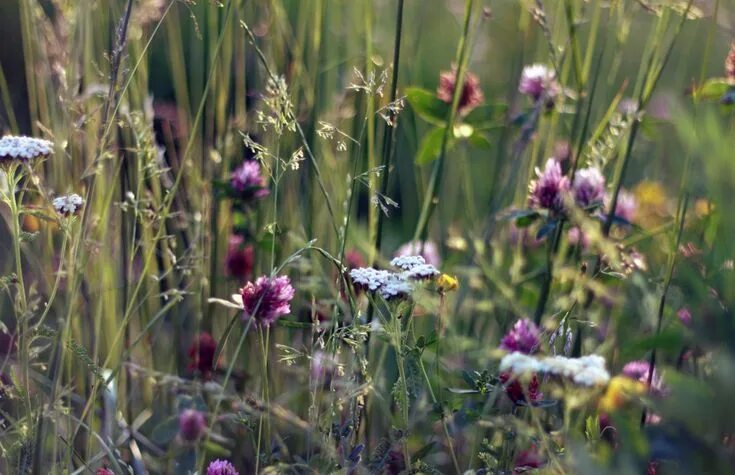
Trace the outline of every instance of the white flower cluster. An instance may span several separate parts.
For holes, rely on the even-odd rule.
[[[84,199],[80,196],[76,194],[68,194],[70,195],[60,196],[53,199],[52,204],[56,212],[59,214],[67,216],[75,214],[79,212],[84,204]]]
[[[561,356],[538,358],[518,352],[513,352],[503,357],[499,366],[500,371],[521,375],[532,373],[547,374],[567,378],[579,385],[590,386],[605,385],[611,377],[605,367],[605,359],[598,355],[590,355],[577,358],[569,358]]]
[[[350,276],[354,284],[373,292],[377,292],[385,299],[399,298],[409,294],[414,290],[410,280],[423,280],[433,278],[439,275],[439,271],[431,264],[426,264],[424,258],[420,256],[405,256],[396,258],[391,261],[392,265],[402,270],[401,272],[394,272],[372,268],[355,268],[350,271]]]
[[[47,156],[53,153],[53,143],[46,140],[23,136],[5,136],[0,139],[0,161],[9,160],[29,160],[44,156]]]

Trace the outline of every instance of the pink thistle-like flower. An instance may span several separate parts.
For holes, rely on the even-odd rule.
[[[458,106],[458,110],[461,115],[465,115],[484,101],[484,95],[480,86],[480,82],[477,76],[470,72],[465,72],[464,77],[464,83],[460,95]],[[445,103],[452,104],[455,89],[457,80],[457,70],[454,66],[451,71],[444,71],[440,73],[439,84],[437,91],[437,97]]]
[[[530,472],[534,469],[542,467],[544,465],[545,461],[535,446],[531,446],[530,448],[519,453],[514,460],[514,468],[513,475],[518,475]]]
[[[261,173],[261,167],[258,161],[252,160],[246,160],[236,169],[231,173],[231,185],[234,190],[244,195],[251,196],[255,198],[262,198],[266,196],[270,193],[265,179]]]
[[[623,375],[647,385],[649,384],[650,370],[650,365],[649,361],[639,360],[628,362],[623,368],[622,373]],[[651,389],[653,393],[662,394],[666,390],[662,379],[654,367],[651,379]]]
[[[239,472],[235,468],[233,464],[226,460],[217,459],[213,461],[208,465],[206,475],[239,475]]]
[[[227,254],[225,260],[225,267],[227,275],[238,279],[242,281],[251,278],[254,261],[254,248],[251,244],[245,245],[243,236],[238,235],[231,235],[229,239]]]
[[[439,254],[438,246],[432,241],[411,241],[404,244],[395,252],[394,257],[399,257],[419,255],[423,257],[426,263],[432,265],[438,269],[441,265],[441,258]]]
[[[537,102],[544,94],[548,100],[552,100],[561,90],[556,80],[554,70],[547,67],[541,64],[535,64],[524,67],[521,76],[518,89],[521,94],[527,95]]]
[[[543,394],[539,390],[539,381],[536,374],[534,374],[525,389],[521,382],[510,373],[504,372],[499,375],[501,385],[502,383],[506,394],[513,403],[518,404],[525,402],[533,404],[543,399]]]
[[[683,324],[686,326],[690,326],[692,321],[692,316],[690,311],[688,307],[681,307],[677,312],[677,316],[681,322]]]
[[[603,204],[605,199],[605,178],[597,167],[591,167],[589,168],[581,169],[576,172],[572,188],[574,199],[577,205],[584,209],[594,206]]]
[[[348,270],[367,266],[364,256],[358,250],[354,249],[349,249],[345,254],[344,264],[345,264]]]
[[[549,158],[546,163],[543,172],[537,167],[535,171],[538,178],[531,181],[529,185],[529,205],[534,208],[546,209],[555,212],[562,212],[564,205],[564,195],[569,189],[569,179],[563,175],[560,164],[555,159]]]
[[[254,282],[248,282],[246,286],[240,289],[244,311],[244,320],[254,318],[257,325],[269,326],[282,316],[290,313],[290,303],[296,292],[291,285],[290,280],[286,275],[273,278],[261,276]]]
[[[638,209],[638,203],[635,195],[625,190],[621,190],[618,196],[615,214],[618,217],[623,219],[629,223],[633,223]],[[611,198],[606,196],[605,205],[608,210],[611,205]]]
[[[197,371],[205,379],[210,379],[214,366],[214,360],[217,347],[217,342],[208,332],[202,332],[191,344],[188,350],[188,354],[190,361],[188,368],[191,371]]]
[[[198,440],[205,431],[207,424],[205,414],[194,409],[186,409],[179,414],[179,434],[182,439],[189,442]]]
[[[735,84],[735,41],[733,41],[730,48],[729,52],[725,60],[725,73],[726,77],[731,84]]]
[[[589,245],[589,238],[578,226],[574,226],[569,229],[567,234],[567,238],[570,245],[575,246],[580,245],[585,250]]]
[[[514,325],[506,334],[502,339],[500,346],[501,349],[511,352],[520,352],[526,354],[532,354],[538,351],[540,342],[539,338],[540,334],[539,328],[530,319],[520,319]]]
[[[95,472],[95,475],[115,475],[113,471],[111,469],[104,467],[100,467],[102,468],[98,468]]]

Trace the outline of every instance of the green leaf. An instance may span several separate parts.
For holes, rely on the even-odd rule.
[[[730,90],[731,86],[726,78],[710,78],[700,87],[694,90],[693,95],[695,100],[714,101],[718,101]]]
[[[508,109],[508,104],[485,104],[477,107],[470,112],[463,118],[462,122],[473,125],[476,128],[486,128],[498,125],[498,122],[502,120]]]
[[[164,446],[171,442],[177,434],[179,429],[178,417],[174,416],[166,419],[163,422],[153,429],[151,436],[152,441],[159,445]]]
[[[468,139],[471,145],[475,147],[483,150],[487,150],[491,148],[491,142],[487,138],[487,137],[482,134],[475,131]]]
[[[438,99],[434,93],[425,89],[412,87],[406,89],[406,97],[408,102],[420,117],[428,122],[441,127],[445,126],[450,112],[450,105]]]
[[[231,451],[219,444],[211,440],[208,440],[203,443],[203,448],[206,452],[208,456],[213,457],[221,457],[226,458],[231,456]]]
[[[441,147],[444,133],[444,129],[436,128],[426,134],[422,140],[417,153],[416,162],[419,165],[430,163],[437,158],[441,152]],[[450,149],[453,141],[451,139],[447,145],[447,150]]]

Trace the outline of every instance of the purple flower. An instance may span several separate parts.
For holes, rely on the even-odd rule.
[[[581,169],[577,171],[574,177],[573,192],[574,199],[577,205],[585,209],[595,205],[599,205],[603,203],[605,198],[605,178],[597,167],[591,167],[589,168]]]
[[[588,248],[589,244],[589,238],[578,226],[574,226],[569,229],[567,236],[568,241],[570,245],[575,246],[580,245],[584,249]]]
[[[520,352],[526,354],[531,354],[537,351],[540,343],[539,339],[540,333],[539,329],[530,319],[521,319],[516,322],[512,328],[502,339],[500,346],[501,349],[511,352]]]
[[[688,307],[681,307],[677,312],[677,316],[681,322],[683,324],[686,326],[690,326],[692,321],[692,316],[690,311]]]
[[[615,215],[623,219],[629,223],[633,223],[637,211],[638,205],[635,195],[622,189],[618,196],[616,209],[615,210]],[[605,206],[609,208],[611,199],[609,197]]]
[[[104,467],[100,467],[102,468],[98,468],[95,473],[97,475],[115,475],[113,471],[108,468]]]
[[[522,94],[527,95],[537,102],[545,93],[548,99],[553,99],[559,93],[560,89],[555,77],[555,72],[544,65],[540,64],[535,64],[524,67],[522,72],[518,90]]]
[[[564,205],[564,195],[569,189],[569,179],[563,175],[560,164],[555,159],[549,158],[546,163],[543,171],[536,167],[537,179],[531,181],[529,185],[529,205],[534,208],[538,208],[545,209],[556,212],[562,212]]]
[[[217,459],[213,461],[208,465],[206,475],[239,475],[239,472],[235,468],[229,461]]]
[[[313,355],[311,358],[311,378],[313,383],[322,386],[328,386],[336,372],[338,371],[339,365],[337,358],[333,354],[318,350]]]
[[[186,409],[179,414],[179,434],[184,441],[196,441],[204,432],[207,424],[205,415],[201,412],[194,409]]]
[[[640,360],[628,362],[623,368],[622,374],[632,379],[638,380],[648,386],[649,380],[650,364],[648,361]],[[663,393],[665,389],[663,381],[654,367],[650,386],[652,391],[659,394]]]
[[[252,272],[254,260],[254,249],[252,245],[245,245],[243,236],[238,235],[231,235],[229,239],[227,253],[225,261],[225,267],[227,275],[244,280],[250,278]]]
[[[411,241],[404,244],[395,252],[394,257],[399,257],[419,255],[423,257],[426,263],[439,268],[441,264],[441,256],[440,258],[437,245],[432,241]]]
[[[470,72],[465,72],[464,77],[464,83],[460,95],[458,105],[458,110],[462,115],[466,114],[484,101],[484,95],[480,86],[480,82],[477,76]],[[456,87],[457,73],[456,66],[449,71],[445,71],[441,72],[437,92],[437,97],[445,103],[452,104],[454,93]]]
[[[250,195],[255,198],[262,198],[268,195],[270,192],[266,186],[266,182],[261,173],[261,168],[259,162],[252,160],[246,160],[236,169],[231,173],[231,185],[234,190],[242,194]]]
[[[282,276],[271,278],[265,276],[261,276],[254,282],[248,282],[246,286],[239,290],[242,298],[243,307],[245,311],[244,318],[246,320],[251,317],[255,319],[255,323],[260,325],[269,326],[276,321],[279,317],[290,313],[290,302],[293,298],[295,294],[295,290],[291,285],[290,279],[286,276]]]

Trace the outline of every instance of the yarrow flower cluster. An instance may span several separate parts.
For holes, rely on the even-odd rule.
[[[265,178],[262,176],[260,164],[254,160],[246,160],[237,168],[232,172],[230,182],[233,189],[242,194],[251,194],[255,198],[262,198],[269,195],[270,191],[266,186]]]
[[[535,64],[524,67],[522,73],[518,89],[521,94],[529,95],[534,101],[538,101],[543,96],[550,100],[554,98],[560,91],[559,83],[557,83],[554,70],[549,68],[542,64]]]
[[[55,210],[59,215],[68,216],[78,214],[84,204],[84,199],[80,196],[76,194],[70,194],[68,195],[60,196],[53,199],[52,204]]]
[[[0,139],[0,163],[13,160],[22,161],[27,161],[41,157],[50,156],[53,152],[53,143],[46,140],[23,136],[5,136]]]
[[[241,302],[244,310],[243,320],[254,318],[257,325],[270,326],[280,317],[290,313],[290,303],[296,293],[291,284],[290,279],[286,276],[280,276],[273,278],[261,276],[254,282],[249,282],[240,291]]]
[[[539,338],[540,334],[539,328],[529,319],[522,319],[517,321],[511,329],[502,339],[500,348],[510,352],[518,352],[526,354],[532,354],[538,351],[540,342]]]
[[[417,255],[395,257],[390,263],[401,271],[395,272],[367,267],[361,267],[350,270],[349,275],[355,285],[366,290],[377,293],[387,300],[404,297],[408,295],[414,290],[411,281],[427,280],[436,278],[440,275],[439,271],[431,264],[426,263],[424,257]]]
[[[606,196],[605,185],[605,177],[597,167],[591,167],[578,170],[575,174],[572,189],[572,193],[576,204],[581,208],[585,209],[603,204]]]
[[[206,475],[239,475],[239,472],[235,468],[230,462],[225,460],[218,459],[213,461],[208,465]]]
[[[533,208],[544,209],[555,212],[561,212],[564,207],[564,194],[570,189],[569,179],[563,175],[560,163],[551,157],[546,163],[543,171],[538,168],[535,171],[537,179],[531,181],[529,185],[529,205]]]
[[[518,352],[513,352],[503,357],[499,367],[501,371],[506,371],[518,376],[528,375],[537,373],[562,377],[570,380],[576,384],[586,386],[597,386],[606,384],[611,377],[605,367],[605,359],[598,355],[589,355],[578,358],[569,358],[561,356],[538,358]]]
[[[484,101],[484,95],[480,86],[480,82],[477,76],[470,72],[465,72],[464,77],[464,83],[461,90],[458,105],[458,110],[460,114],[465,115]],[[437,97],[445,103],[452,104],[457,81],[457,68],[453,66],[452,70],[440,72],[439,84],[437,91]]]

